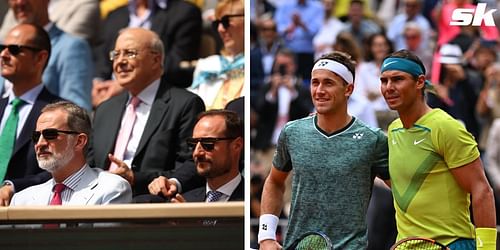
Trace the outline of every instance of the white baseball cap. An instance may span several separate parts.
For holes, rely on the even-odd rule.
[[[443,45],[442,45],[439,52],[440,54],[440,63],[445,64],[461,64],[463,55],[461,48],[457,45],[453,44],[445,44]]]

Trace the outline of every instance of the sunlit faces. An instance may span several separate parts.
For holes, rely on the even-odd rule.
[[[76,135],[60,133],[56,139],[48,140],[41,136],[35,145],[36,155],[40,168],[52,173],[60,169],[69,163],[73,159],[75,152],[74,147],[76,144]],[[67,113],[62,110],[55,110],[51,111],[48,111],[41,114],[37,122],[36,131],[41,131],[45,129],[52,128],[63,130],[69,130],[66,124],[67,122]]]
[[[399,111],[409,109],[418,98],[422,98],[422,88],[424,88],[424,79],[417,81],[413,76],[408,73],[400,71],[394,70],[389,70],[383,72],[380,77],[381,85],[381,92],[385,99],[390,109]]]
[[[353,88],[353,84],[348,84],[340,77],[336,74],[326,69],[319,69],[312,71],[312,73],[310,90],[313,103],[318,114],[333,114],[340,110],[347,108],[347,99],[352,94]]]
[[[24,79],[28,79],[38,72],[38,68],[33,66],[37,63],[37,55],[41,50],[30,49],[25,47],[21,47],[16,55],[6,48],[0,51],[0,65],[1,75],[5,78],[14,83]],[[10,31],[3,42],[4,45],[18,45],[27,46],[31,48],[36,48],[32,41],[34,32],[35,32],[34,27],[27,25],[21,25]]]
[[[205,150],[199,142],[194,148],[192,154],[196,165],[198,174],[206,178],[214,178],[229,173],[231,170],[231,161],[232,149],[231,145],[235,140],[222,140],[215,142],[213,150],[209,151]],[[222,138],[226,137],[225,133],[226,127],[224,117],[219,115],[214,116],[206,116],[200,119],[193,130],[193,138]]]
[[[218,25],[217,30],[224,44],[224,48],[232,55],[236,55],[244,51],[244,16],[240,16],[229,18],[229,26],[227,29],[222,26],[224,25]],[[222,8],[220,12],[215,15],[218,20],[227,15],[236,15],[244,13],[244,8],[241,2],[235,2],[234,4],[230,4]]]
[[[383,60],[381,59],[385,58],[389,53],[389,49],[390,49],[388,42],[384,36],[382,35],[376,35],[373,39],[372,43],[370,48],[373,54],[374,58]]]
[[[152,51],[150,47],[152,36],[150,31],[139,29],[129,29],[118,36],[114,50],[120,52],[113,56],[113,65],[114,75],[117,81],[122,87],[126,88],[132,92],[139,92],[152,81],[159,77],[157,72],[161,72],[162,68],[161,55]],[[132,51],[136,52],[133,57],[129,56],[125,51]]]
[[[46,11],[48,4],[48,0],[9,0],[9,5],[13,12],[16,19],[19,23],[38,23],[42,12]]]

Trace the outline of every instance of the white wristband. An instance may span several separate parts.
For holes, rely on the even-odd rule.
[[[280,219],[276,216],[272,214],[264,214],[260,216],[259,223],[258,243],[262,242],[261,241],[269,239],[276,240],[276,232],[279,220]]]

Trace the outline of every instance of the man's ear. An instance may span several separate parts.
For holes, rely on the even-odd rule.
[[[234,139],[233,144],[234,149],[239,151],[242,150],[243,150],[244,142],[243,138],[241,137],[237,137],[239,138]]]
[[[83,151],[88,142],[88,136],[86,134],[82,133],[81,133],[77,135],[77,138],[75,147]]]
[[[418,76],[416,85],[417,87],[417,89],[424,89],[425,87],[425,81],[426,79],[424,75],[419,75],[421,76]]]

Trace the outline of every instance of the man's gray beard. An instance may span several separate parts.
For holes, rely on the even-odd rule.
[[[38,163],[40,168],[52,173],[62,168],[68,164],[74,156],[74,152],[71,148],[71,144],[68,140],[68,143],[64,151],[65,152],[63,152],[59,154],[55,154],[51,156],[47,159],[41,159],[37,157]]]

